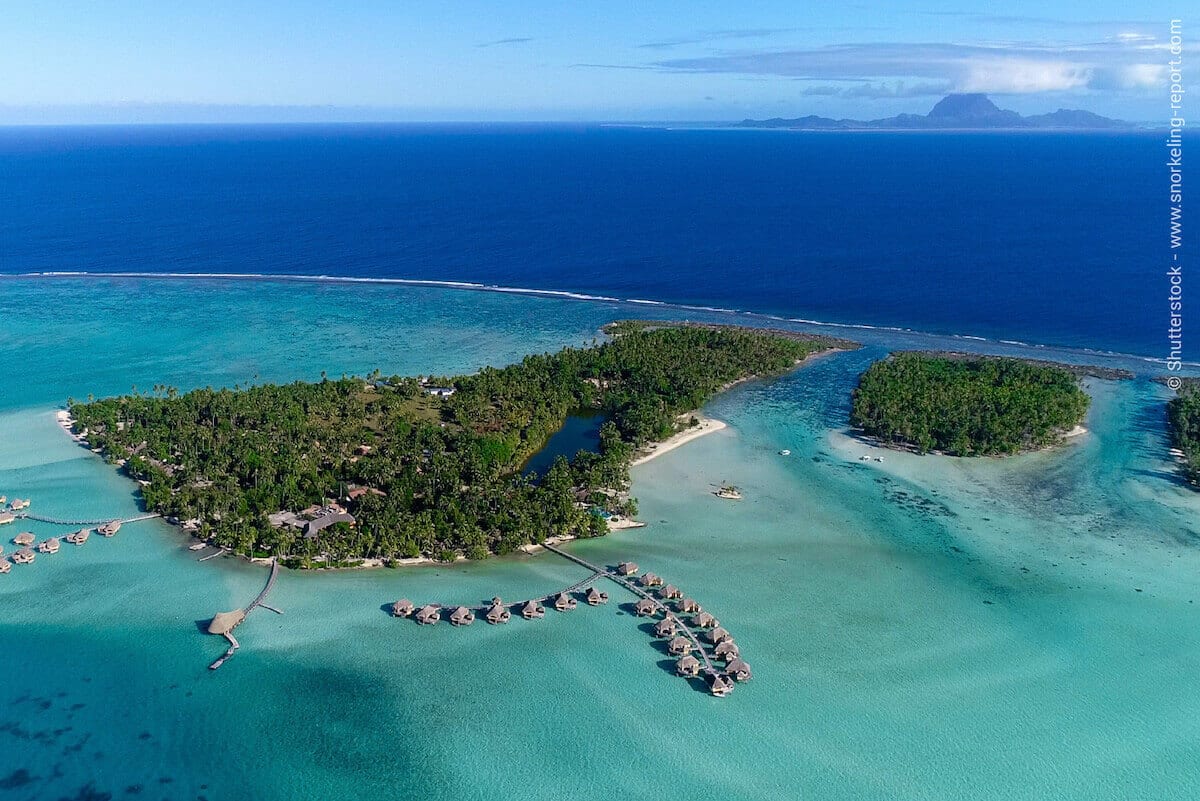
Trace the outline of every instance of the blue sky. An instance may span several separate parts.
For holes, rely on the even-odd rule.
[[[0,52],[0,122],[145,121],[246,119],[547,120],[715,120],[808,114],[872,117],[926,109],[949,91],[986,91],[1002,106],[1030,113],[1071,106],[1136,120],[1158,119],[1165,104],[1164,71],[1168,22],[1181,12],[1161,2],[1028,0],[999,3],[922,1],[900,7],[895,3],[592,1],[440,2],[314,2],[125,2],[6,3],[0,21],[4,44]]]

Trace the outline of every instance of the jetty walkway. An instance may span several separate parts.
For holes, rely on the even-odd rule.
[[[255,599],[245,608],[219,613],[213,617],[207,629],[208,633],[221,635],[231,644],[223,655],[209,665],[209,670],[216,670],[235,654],[240,645],[233,635],[233,630],[244,621],[247,615],[256,608],[263,607],[282,615],[280,610],[267,605],[265,601],[273,588],[279,572],[278,559],[272,558],[270,572],[265,586]]]
[[[125,519],[113,518],[106,518],[98,520],[67,520],[42,516],[25,512],[18,512],[13,516],[17,519],[25,519],[55,525],[78,526],[97,526],[116,521],[123,525],[161,517],[159,513],[149,513]]]

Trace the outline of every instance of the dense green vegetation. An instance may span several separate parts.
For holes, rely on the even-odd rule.
[[[628,323],[609,328],[612,340],[587,348],[527,357],[517,364],[460,377],[343,379],[181,393],[170,389],[69,405],[78,432],[141,482],[147,508],[196,525],[200,536],[242,554],[278,554],[301,564],[336,564],[362,557],[483,557],[556,535],[591,536],[608,530],[598,511],[632,515],[634,502],[627,496],[630,463],[637,448],[668,436],[687,423],[679,419],[730,382],[755,374],[777,374],[830,343],[729,328],[665,327]],[[581,451],[569,460],[560,457],[537,481],[522,472],[522,465],[578,409],[604,413],[598,452]],[[356,518],[355,526],[339,523],[308,539],[292,525],[273,526],[267,516],[280,511],[296,512],[331,499],[342,501]],[[449,398],[431,396],[426,386],[454,387]]]
[[[1058,443],[1064,433],[1083,421],[1090,399],[1080,387],[1078,378],[1069,371],[1055,365],[992,357],[957,358],[918,353],[899,353],[872,365],[861,377],[853,396],[851,424],[885,443],[907,446],[921,452],[935,451],[962,456],[1008,454]]]
[[[1183,471],[1185,477],[1191,484],[1200,484],[1200,382],[1194,379],[1184,379],[1176,397],[1169,401],[1167,409],[1168,426],[1173,446],[1183,452],[1185,460]]]

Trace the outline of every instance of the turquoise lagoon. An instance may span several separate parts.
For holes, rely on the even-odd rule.
[[[966,461],[886,453],[883,462],[859,460],[866,447],[841,436],[850,388],[868,362],[895,346],[965,347],[1021,353],[1021,347],[860,329],[866,349],[822,358],[786,378],[743,385],[713,401],[706,410],[731,426],[633,470],[645,528],[569,546],[593,562],[632,558],[693,594],[733,632],[756,675],[727,699],[714,699],[670,675],[666,658],[621,603],[502,627],[424,628],[389,618],[380,607],[398,597],[447,602],[539,594],[582,577],[580,569],[552,555],[403,570],[283,573],[272,598],[285,614],[258,611],[237,632],[243,648],[224,669],[208,671],[224,642],[200,633],[196,623],[255,596],[265,570],[229,558],[198,563],[179,531],[153,520],[0,576],[0,799],[520,799],[717,797],[729,799],[1192,799],[1200,785],[1200,629],[1197,625],[1197,499],[1174,478],[1162,426],[1163,389],[1147,380],[1091,383],[1090,433],[1059,450],[1004,460]],[[704,316],[693,310],[402,286],[252,281],[57,278],[0,280],[0,493],[32,497],[36,512],[73,518],[133,513],[136,487],[62,435],[53,418],[64,399],[169,384],[183,388],[361,373],[452,373],[593,339],[602,323],[624,316]],[[1039,350],[1035,355],[1149,368],[1141,359]],[[724,480],[744,488],[743,503],[721,502],[709,490]],[[70,529],[33,523],[38,537]]]

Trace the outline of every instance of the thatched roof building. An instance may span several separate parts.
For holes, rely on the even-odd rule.
[[[696,657],[690,654],[686,654],[679,659],[676,664],[676,671],[678,675],[694,677],[699,674],[701,663]]]
[[[307,539],[311,539],[316,538],[321,530],[338,523],[345,523],[352,526],[356,523],[354,516],[344,511],[338,512],[324,513],[312,520],[308,521],[305,525],[303,535]]]
[[[657,623],[654,630],[655,635],[659,637],[669,637],[674,635],[677,631],[677,625],[673,617],[667,617]]]
[[[732,639],[732,635],[727,630],[722,627],[717,626],[706,633],[707,638],[709,642],[715,645],[725,640]]]
[[[716,645],[713,651],[714,657],[722,659],[728,662],[739,657],[740,653],[738,648],[732,639],[724,639]]]
[[[16,518],[13,514],[5,512],[0,513],[0,524],[6,524],[14,522]]]
[[[218,613],[210,622],[208,629],[208,633],[218,635],[222,635],[230,633],[238,625],[244,620],[245,616],[244,610],[239,609],[230,611]]]
[[[12,562],[16,564],[28,564],[34,562],[35,558],[35,555],[34,551],[26,547],[14,553],[12,557]]]
[[[717,626],[718,622],[716,618],[708,612],[701,611],[693,617],[692,622],[694,626],[701,628],[713,628]]]
[[[743,659],[738,658],[730,661],[726,664],[726,674],[739,682],[743,682],[749,680],[752,674],[749,665]]]
[[[451,624],[455,626],[462,626],[471,625],[475,620],[475,616],[472,610],[464,606],[459,606],[451,613],[450,620]]]
[[[545,609],[535,601],[530,600],[522,607],[521,614],[526,619],[535,619],[542,618],[545,613]]]
[[[594,587],[590,587],[586,595],[586,600],[589,605],[596,606],[606,603],[609,599],[608,593],[599,591]]]
[[[556,610],[562,612],[573,610],[577,608],[577,601],[566,592],[562,592],[555,596],[553,603]]]
[[[409,599],[400,599],[393,604],[392,609],[392,615],[396,617],[408,617],[413,613],[415,606]]]
[[[710,693],[715,696],[722,697],[729,694],[734,688],[733,682],[727,677],[714,671],[708,674],[707,679],[709,683]]]
[[[635,613],[639,616],[654,616],[658,611],[658,606],[652,601],[643,597],[635,605]]]
[[[660,597],[664,599],[677,599],[682,598],[683,594],[681,590],[673,585],[669,584],[662,588],[659,592]]]
[[[415,619],[418,624],[425,625],[435,625],[441,620],[441,610],[437,605],[431,604],[423,607],[416,612]]]
[[[10,508],[14,511],[18,511],[27,508],[30,504],[30,499],[24,499],[14,498],[10,503]]]
[[[110,537],[116,534],[120,529],[122,524],[120,520],[114,520],[102,525],[97,528],[97,533],[105,537]]]
[[[19,546],[26,547],[32,545],[36,538],[31,532],[21,532],[13,538],[13,543]]]
[[[66,542],[78,545],[82,545],[86,543],[89,538],[91,533],[89,529],[81,529],[65,536]]]
[[[509,622],[511,615],[510,611],[504,606],[498,597],[493,599],[493,603],[486,612],[485,619],[490,624],[503,624]]]
[[[630,576],[634,575],[638,572],[639,568],[637,564],[633,562],[622,562],[617,567],[617,573],[622,576]]]
[[[8,559],[4,558],[0,558],[0,574],[6,574],[11,570],[12,564]]]
[[[57,553],[60,549],[61,544],[59,538],[55,537],[52,537],[39,544],[38,551],[42,553],[51,554]]]
[[[702,608],[698,602],[690,598],[683,598],[677,602],[676,607],[678,612],[696,614],[702,612]]]
[[[677,636],[670,640],[668,644],[668,650],[673,655],[681,655],[689,653],[693,650],[693,645],[692,641],[685,637],[681,636]]]
[[[663,579],[657,575],[651,572],[648,572],[641,577],[640,582],[641,586],[646,587],[651,587],[662,586],[663,582]]]

